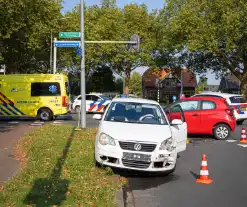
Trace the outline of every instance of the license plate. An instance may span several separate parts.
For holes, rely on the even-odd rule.
[[[151,162],[151,155],[142,154],[134,153],[128,153],[124,152],[123,155],[123,159],[129,160],[140,161]]]

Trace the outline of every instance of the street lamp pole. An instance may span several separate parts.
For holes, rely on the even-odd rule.
[[[85,44],[84,27],[84,0],[80,0],[81,11],[80,20],[81,38],[81,114],[80,112],[81,120],[81,128],[84,129],[86,128],[86,102],[85,98],[86,94],[85,95],[86,91],[85,74]]]
[[[50,38],[50,74],[52,71],[52,56],[53,44],[52,46],[53,43],[53,39],[52,41],[53,36],[52,38],[53,34],[52,36],[52,31],[51,29]]]

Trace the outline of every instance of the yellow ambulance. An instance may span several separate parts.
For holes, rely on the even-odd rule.
[[[44,121],[51,121],[54,117],[67,114],[69,110],[69,84],[68,77],[63,74],[17,74],[15,75],[0,75],[0,118],[11,117],[15,118],[20,117],[26,118],[31,117],[37,117]]]

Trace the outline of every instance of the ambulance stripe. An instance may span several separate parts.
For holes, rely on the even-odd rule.
[[[0,95],[9,102],[9,103],[14,105],[14,102],[13,102],[2,93],[0,91]]]
[[[1,110],[2,111],[6,114],[10,116],[12,114],[10,114],[2,108],[0,108]],[[3,104],[2,103],[2,105],[3,105]]]
[[[11,109],[6,105],[3,104],[3,106],[15,115],[18,115],[16,112]]]
[[[15,105],[10,104],[10,106],[22,115],[26,115],[24,113],[14,106]]]
[[[3,104],[7,105],[7,101],[6,103],[3,99],[0,98],[0,100]]]

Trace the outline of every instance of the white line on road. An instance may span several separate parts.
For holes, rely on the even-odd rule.
[[[230,143],[238,141],[236,140],[225,140]]]
[[[237,145],[245,148],[246,146],[247,148],[247,144],[237,144]]]
[[[20,122],[17,121],[11,121],[9,122],[8,123],[16,124]]]

